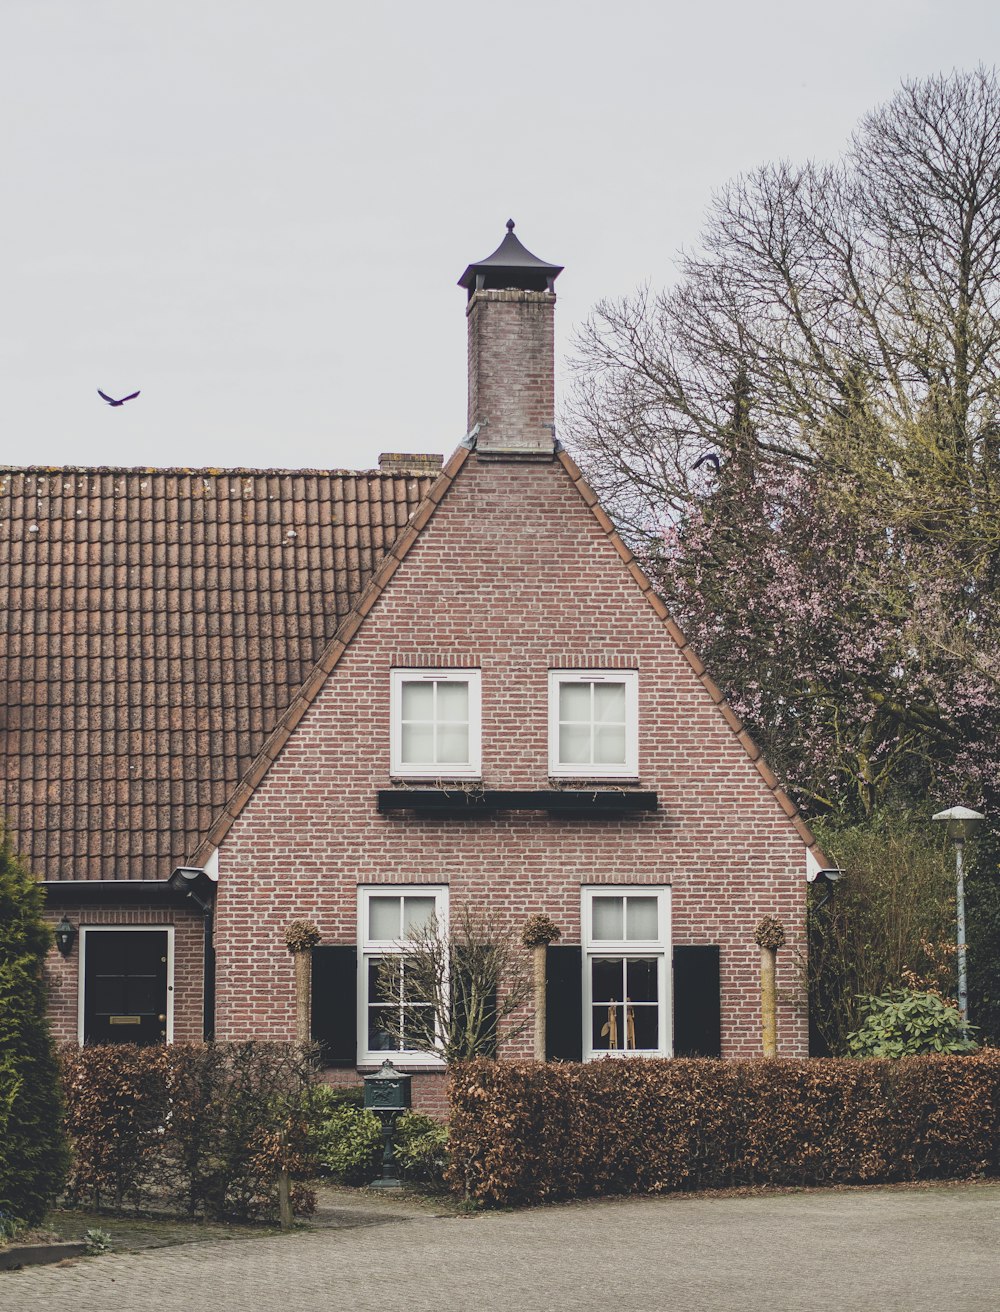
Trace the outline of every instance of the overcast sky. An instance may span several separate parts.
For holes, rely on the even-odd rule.
[[[836,158],[861,113],[892,96],[901,79],[998,61],[1000,10],[994,0],[676,1],[364,0],[0,0],[0,234],[0,464],[371,467],[383,450],[450,452],[465,434],[465,293],[454,284],[466,266],[498,246],[509,216],[530,251],[567,269],[556,284],[559,378],[575,329],[598,299],[672,282],[676,249],[695,245],[711,193],[736,173],[770,159]],[[95,393],[142,390],[138,400],[112,410]]]

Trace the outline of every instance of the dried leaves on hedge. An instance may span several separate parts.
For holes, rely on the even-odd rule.
[[[452,1070],[449,1183],[453,1189],[487,1205],[516,1205],[565,1198],[762,1184],[872,1183],[962,1177],[997,1169],[1000,1150],[1000,1051],[986,1050],[973,1056],[916,1057],[899,1060],[605,1060],[582,1065],[563,1063],[470,1062]]]
[[[258,1218],[277,1215],[279,1172],[284,1169],[293,1177],[315,1174],[309,1133],[317,1078],[310,1048],[291,1044],[249,1042],[245,1043],[148,1047],[113,1045],[68,1049],[62,1056],[67,1128],[74,1157],[67,1190],[73,1202],[100,1207],[179,1207],[194,1216]],[[315,1196],[297,1180],[292,1184],[292,1209],[306,1215],[314,1209]]]

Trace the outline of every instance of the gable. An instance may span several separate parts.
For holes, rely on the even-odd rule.
[[[302,762],[293,731],[301,723],[358,762],[359,788],[373,787],[389,773],[387,691],[390,668],[403,665],[482,665],[484,707],[493,695],[495,750],[490,758],[494,786],[541,786],[546,777],[546,671],[561,666],[636,667],[646,691],[644,717],[649,741],[664,741],[658,718],[675,726],[666,750],[689,753],[694,773],[718,772],[720,762],[735,787],[769,795],[768,804],[781,810],[808,847],[815,841],[667,613],[568,456],[545,462],[493,461],[461,451],[452,459],[434,492],[371,587],[363,608],[337,639],[206,840],[200,858],[220,842],[282,752],[291,750],[293,771]],[[338,688],[367,688],[366,705],[378,708],[376,724],[355,725],[357,715]],[[322,700],[324,728],[317,728],[314,706]],[[484,779],[489,754],[484,742]]]

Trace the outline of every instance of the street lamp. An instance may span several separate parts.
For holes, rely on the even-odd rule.
[[[985,818],[981,813],[962,806],[956,806],[935,814],[932,820],[947,823],[947,836],[954,843],[956,859],[958,999],[963,1031],[968,1023],[968,1003],[963,849],[965,840],[973,836]]]

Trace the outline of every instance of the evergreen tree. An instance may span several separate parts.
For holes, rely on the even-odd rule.
[[[43,891],[14,852],[9,836],[0,826],[0,1212],[5,1220],[16,1220],[33,1226],[40,1220],[62,1185],[68,1160],[62,1125],[62,1108],[58,1067],[48,1026],[42,966],[53,937],[43,917]]]

